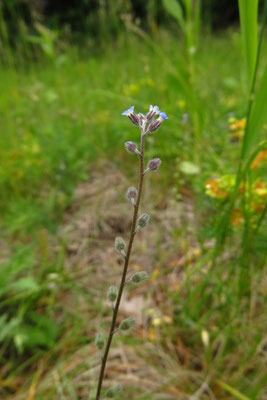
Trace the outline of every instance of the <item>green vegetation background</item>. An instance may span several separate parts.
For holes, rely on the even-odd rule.
[[[84,27],[75,32],[75,25],[60,23],[50,15],[50,23],[44,26],[41,11],[38,7],[26,7],[30,21],[26,21],[19,2],[12,3],[7,19],[3,18],[6,5],[1,3],[0,25],[1,30],[0,105],[0,205],[1,211],[0,268],[0,363],[1,367],[0,394],[5,398],[16,394],[28,399],[26,393],[37,377],[33,370],[44,360],[45,368],[57,365],[56,358],[62,363],[78,348],[93,342],[94,327],[76,316],[64,311],[63,293],[69,292],[82,297],[91,305],[94,293],[80,288],[79,281],[69,277],[65,265],[68,255],[64,241],[57,242],[57,233],[73,202],[73,192],[78,185],[91,179],[91,173],[103,162],[112,162],[130,180],[134,175],[132,158],[125,157],[123,143],[127,140],[138,140],[138,134],[125,118],[120,117],[121,112],[134,104],[139,112],[145,112],[151,103],[162,107],[169,118],[149,148],[149,157],[160,156],[163,162],[160,178],[155,183],[155,203],[163,203],[163,192],[177,204],[183,204],[185,191],[189,191],[196,221],[193,234],[202,252],[200,259],[194,266],[202,278],[194,281],[188,269],[184,287],[168,295],[175,318],[172,326],[162,331],[158,346],[166,350],[166,343],[179,336],[199,362],[186,367],[187,378],[179,380],[178,386],[188,395],[194,393],[200,381],[190,380],[190,371],[200,369],[201,380],[211,381],[219,398],[266,399],[266,314],[263,309],[266,302],[266,225],[264,221],[245,254],[250,263],[243,263],[246,227],[229,228],[225,246],[216,263],[212,262],[213,253],[204,246],[216,236],[219,222],[227,207],[227,202],[211,199],[205,195],[205,180],[238,172],[242,140],[233,141],[228,126],[229,115],[241,119],[247,116],[248,96],[247,74],[241,48],[241,39],[238,27],[213,33],[210,28],[216,17],[211,11],[203,16],[201,34],[192,29],[192,36],[188,36],[169,14],[163,3],[157,8],[152,0],[139,24],[129,1],[119,14],[119,0],[108,10],[95,7],[91,22],[89,13]],[[74,375],[64,375],[60,368],[66,398],[78,399],[72,382]],[[102,320],[105,314],[101,292],[94,308],[90,305],[91,314]],[[178,226],[172,233],[179,249],[189,233]],[[54,399],[57,392],[53,386],[46,393],[34,392],[37,399]],[[129,398],[152,399],[155,395],[129,390]],[[266,50],[264,39],[259,75],[263,75]],[[210,348],[202,344],[203,332],[209,332]],[[262,180],[266,174],[266,168],[255,172],[255,178]],[[130,345],[142,347],[133,334],[129,341]],[[260,144],[266,132],[263,127],[256,144]],[[189,162],[189,171],[179,167],[183,161]],[[50,281],[54,273],[57,278],[56,290]],[[184,125],[184,114],[188,114],[188,125]],[[164,282],[162,290],[168,292],[168,286]],[[71,345],[66,354],[65,346],[70,341]],[[16,27],[14,36],[9,34]]]

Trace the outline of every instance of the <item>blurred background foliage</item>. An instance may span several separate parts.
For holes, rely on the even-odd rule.
[[[8,58],[6,52],[7,48],[15,49],[22,56],[32,60],[32,52],[38,43],[49,57],[53,51],[54,38],[59,35],[62,40],[67,39],[74,43],[86,43],[89,47],[96,41],[102,43],[118,35],[125,26],[125,19],[130,18],[144,29],[153,33],[160,27],[172,25],[173,30],[176,30],[175,23],[164,7],[161,1],[155,0],[144,1],[140,0],[119,0],[115,1],[99,0],[71,0],[65,1],[57,0],[53,1],[47,0],[0,0],[0,45],[2,62]],[[201,7],[202,25],[206,31],[219,30],[231,25],[238,23],[238,2],[227,0],[203,0]]]
[[[266,399],[266,319],[263,312],[266,302],[266,199],[267,195],[266,103],[266,40],[263,40],[259,65],[255,68],[259,28],[256,14],[244,12],[242,38],[239,31],[238,1],[224,0],[147,0],[79,0],[74,1],[46,0],[0,0],[0,208],[1,212],[0,261],[0,367],[3,378],[0,382],[0,396],[9,396],[32,387],[35,394],[35,369],[39,362],[57,367],[57,357],[63,363],[79,348],[93,341],[95,325],[106,317],[103,301],[103,279],[98,281],[98,296],[80,277],[79,262],[68,269],[73,252],[71,239],[57,233],[68,215],[72,217],[75,187],[91,182],[93,166],[101,171],[103,161],[112,160],[129,180],[133,180],[133,160],[125,155],[122,143],[129,139],[138,141],[138,133],[119,113],[134,104],[138,111],[145,112],[150,103],[163,107],[169,118],[159,135],[148,137],[148,157],[161,157],[164,165],[158,177],[151,177],[152,204],[158,210],[175,205],[178,210],[170,222],[172,241],[162,251],[161,238],[156,241],[156,253],[147,262],[158,279],[152,279],[151,293],[155,308],[155,323],[148,326],[148,336],[160,349],[175,343],[179,367],[182,359],[190,372],[180,385],[188,393],[194,393],[198,386],[191,378],[191,371],[203,380],[208,376],[219,391],[218,400],[230,393],[238,399]],[[175,265],[184,259],[182,266],[184,274],[174,289],[171,280],[180,269]],[[96,277],[99,266],[89,264],[86,274]],[[78,399],[70,383],[66,384],[67,398]],[[90,253],[98,238],[88,238],[85,252]],[[256,69],[256,97],[249,86]],[[247,46],[248,67],[242,55],[242,40]],[[249,120],[248,105],[252,98],[256,105]],[[227,245],[213,254],[214,242]],[[54,386],[46,400],[58,397]],[[259,18],[261,22],[264,2],[259,1]],[[74,303],[66,310],[66,300],[70,297]],[[163,325],[164,312],[171,325]],[[164,301],[157,301],[158,293],[162,293]],[[86,371],[87,363],[78,367]],[[107,181],[111,174],[106,166]],[[253,1],[242,2],[253,6]]]

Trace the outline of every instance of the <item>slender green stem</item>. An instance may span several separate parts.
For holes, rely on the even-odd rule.
[[[145,136],[142,128],[141,133],[140,160],[140,170],[138,192],[136,203],[134,207],[134,211],[133,216],[130,237],[128,247],[125,259],[124,266],[119,289],[117,298],[113,313],[113,316],[108,337],[104,353],[102,359],[101,367],[100,372],[98,383],[96,398],[95,400],[100,400],[101,392],[102,385],[104,377],[106,364],[107,360],[114,333],[115,333],[116,329],[115,329],[118,312],[123,291],[125,285],[127,272],[131,253],[133,242],[134,241],[136,225],[143,184],[144,172],[144,144]]]

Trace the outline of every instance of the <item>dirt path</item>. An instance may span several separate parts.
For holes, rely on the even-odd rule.
[[[146,182],[141,208],[141,212],[149,212],[151,216],[150,226],[137,234],[134,246],[130,266],[130,271],[146,270],[152,277],[143,286],[127,289],[121,303],[119,321],[126,317],[133,316],[137,321],[137,326],[130,335],[132,339],[130,344],[125,335],[122,340],[116,340],[109,359],[105,384],[118,383],[133,390],[135,399],[142,399],[144,394],[153,392],[153,399],[183,399],[188,398],[176,388],[177,375],[186,373],[180,366],[186,362],[186,351],[180,339],[173,344],[169,338],[163,347],[161,340],[165,330],[171,328],[173,317],[173,310],[166,292],[172,293],[178,290],[184,277],[184,266],[189,267],[199,252],[192,236],[183,232],[183,244],[178,240],[181,227],[186,230],[185,219],[192,229],[194,217],[190,200],[178,204],[167,196],[155,196],[155,183],[152,178]],[[66,256],[64,266],[66,274],[88,293],[94,304],[88,304],[88,298],[81,294],[77,297],[71,292],[65,291],[60,299],[68,313],[78,313],[86,322],[86,331],[92,337],[99,328],[108,326],[110,319],[109,307],[105,294],[108,286],[119,282],[123,261],[114,249],[114,240],[116,236],[122,236],[127,240],[130,229],[132,208],[125,196],[128,187],[135,183],[127,180],[113,164],[105,164],[97,167],[91,174],[89,181],[80,184],[75,191],[73,202],[58,233],[58,243],[64,242],[66,247]],[[57,387],[57,398],[69,399],[65,389],[63,376],[67,376],[74,390],[82,400],[88,399],[88,391],[98,375],[99,357],[94,345],[91,343],[77,348],[72,352],[65,351],[65,357],[43,374],[34,392],[44,393],[53,386]],[[34,400],[24,394],[14,396],[16,400],[21,399]],[[186,249],[192,249],[185,254],[185,237],[187,237]],[[101,310],[100,317],[96,311],[95,304]]]

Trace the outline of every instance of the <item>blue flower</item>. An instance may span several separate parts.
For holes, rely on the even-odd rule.
[[[160,114],[159,119],[163,121],[168,119],[168,118],[165,112],[160,112]]]
[[[131,115],[134,111],[134,106],[131,106],[131,107],[122,113],[121,115],[126,115],[127,116]]]
[[[149,111],[146,116],[146,120],[149,121],[150,121],[158,114],[160,114],[160,111],[158,106],[156,106],[150,105]]]
[[[158,106],[149,105],[151,106],[150,107],[149,111],[154,111],[156,114],[160,114],[160,111]]]
[[[134,106],[131,106],[131,107],[122,113],[122,115],[126,115],[134,125],[139,126],[140,120],[139,116],[135,114],[134,110]]]
[[[182,116],[183,120],[183,122],[187,122],[188,120],[188,113],[184,113]]]

